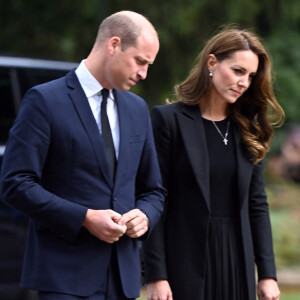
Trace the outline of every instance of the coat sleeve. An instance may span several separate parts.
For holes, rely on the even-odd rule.
[[[276,272],[274,256],[271,226],[268,203],[265,189],[265,185],[263,173],[263,162],[261,161],[254,166],[254,171],[252,176],[250,192],[249,213],[253,243],[255,258],[258,274],[258,280],[266,278],[272,278],[276,279]]]
[[[168,197],[166,197],[165,206],[165,210],[163,215],[151,234],[143,243],[143,250],[145,269],[145,281],[147,282],[160,279],[168,279],[166,262],[165,245],[165,239],[164,216],[166,212]],[[170,132],[169,127],[159,107],[154,107],[152,111],[152,120],[155,143],[164,187],[167,187],[170,158]]]
[[[48,228],[57,235],[68,240],[74,240],[79,231],[86,213],[87,208],[59,197],[44,188],[42,184],[43,169],[46,161],[48,152],[51,146],[51,113],[48,108],[43,95],[39,89],[35,88],[27,93],[24,97],[20,111],[14,124],[10,131],[10,135],[8,140],[1,170],[2,198],[8,205],[20,211],[35,220],[37,226],[44,226]]]
[[[149,220],[149,230],[140,238],[143,240],[150,234],[162,215],[164,204],[165,196],[166,192],[162,185],[161,178],[155,145],[153,136],[153,132],[150,118],[148,108],[145,103],[145,108],[146,114],[145,116],[147,124],[146,126],[147,130],[145,142],[142,153],[136,179],[136,207],[143,211],[147,216]]]

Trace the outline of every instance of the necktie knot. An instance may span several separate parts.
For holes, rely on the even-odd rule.
[[[109,90],[104,88],[101,90],[102,98],[102,102],[103,100],[106,104],[107,100],[109,94]]]

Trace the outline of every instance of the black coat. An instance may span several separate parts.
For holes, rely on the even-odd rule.
[[[145,274],[147,282],[159,279],[168,279],[175,299],[182,300],[189,299],[203,299],[204,273],[208,227],[210,216],[209,169],[209,159],[204,130],[199,106],[191,106],[178,102],[173,104],[155,107],[152,112],[153,127],[157,151],[165,187],[168,191],[164,217],[144,244]],[[250,161],[251,155],[240,142],[238,130],[235,125],[237,165],[237,184],[240,212],[240,222],[244,257],[249,299],[255,299],[256,290],[255,283],[255,262],[258,270],[258,278],[276,278],[271,229],[267,199],[264,187],[263,168],[263,162],[255,164]]]

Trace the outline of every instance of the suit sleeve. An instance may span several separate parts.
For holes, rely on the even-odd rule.
[[[258,276],[258,280],[266,278],[272,278],[276,279],[276,271],[274,257],[272,235],[270,218],[269,211],[265,189],[265,185],[263,173],[263,162],[261,161],[254,166],[254,170],[251,182],[250,197],[249,212],[252,235],[256,266],[257,264]]]
[[[163,215],[151,234],[143,243],[143,250],[145,269],[145,281],[147,282],[160,279],[168,279],[166,262],[165,243],[165,237],[164,218],[166,213],[168,197],[166,198],[165,205],[165,210]],[[170,142],[170,133],[169,128],[159,108],[155,107],[152,111],[152,119],[153,129],[157,153],[164,187],[167,187],[170,158],[171,147]]]
[[[86,213],[86,208],[59,197],[43,188],[42,183],[43,170],[49,149],[51,146],[51,114],[48,109],[46,102],[41,92],[37,89],[32,89],[24,97],[20,111],[10,133],[3,161],[1,173],[2,192],[3,200],[10,206],[22,212],[31,218],[35,220],[37,225],[45,226],[59,236],[72,241],[76,236],[80,229]]]
[[[141,239],[145,239],[151,232],[162,214],[163,210],[166,191],[162,186],[161,178],[154,141],[152,127],[148,109],[149,108],[145,105],[147,128],[147,132],[145,142],[143,149],[139,167],[136,179],[136,207],[142,210],[146,214],[149,219],[149,229],[146,234],[141,237]]]

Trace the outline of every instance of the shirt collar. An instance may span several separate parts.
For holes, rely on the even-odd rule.
[[[75,72],[87,98],[91,97],[99,93],[103,88],[102,86],[95,78],[90,72],[87,68],[85,64],[85,60],[82,60]],[[114,96],[113,95],[112,90],[109,90],[109,96],[107,96],[113,100],[114,100]]]

